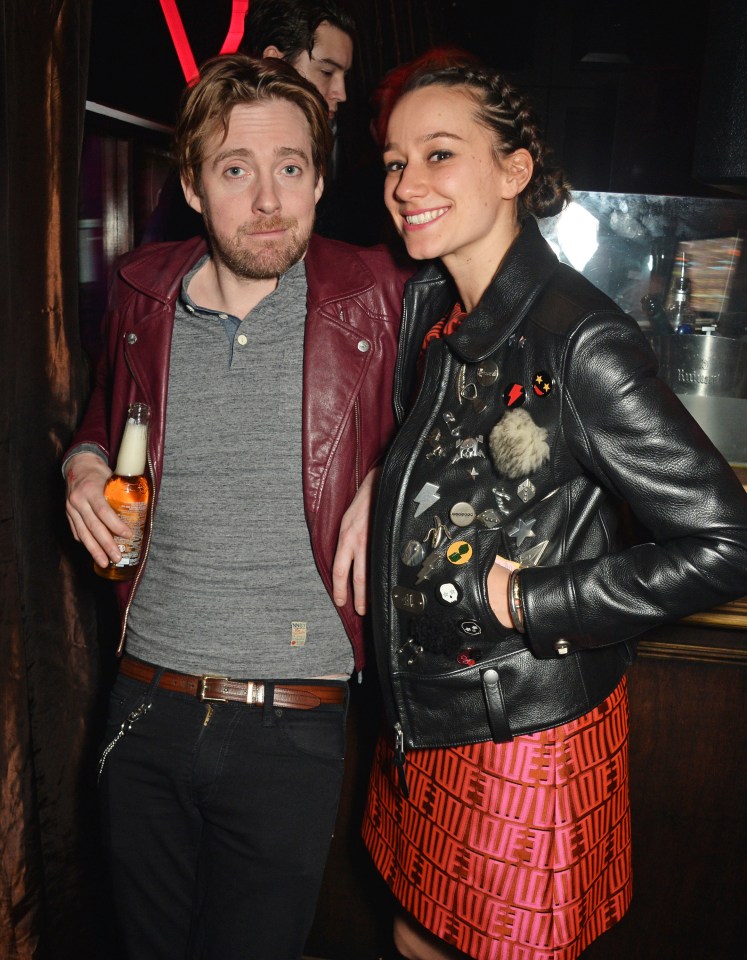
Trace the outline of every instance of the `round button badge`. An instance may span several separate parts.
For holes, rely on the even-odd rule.
[[[477,368],[476,377],[479,383],[483,385],[492,385],[498,379],[499,373],[499,366],[493,361],[488,360],[481,363]]]
[[[455,565],[462,565],[467,563],[471,558],[474,550],[468,542],[463,541],[456,541],[448,546],[446,555],[449,562]]]
[[[552,390],[554,381],[551,375],[547,371],[540,370],[535,373],[532,383],[533,391],[537,396],[542,397],[549,395]]]
[[[523,385],[516,383],[512,383],[505,388],[503,392],[503,401],[507,408],[511,408],[518,407],[524,404],[526,400],[526,391]]]
[[[451,582],[447,582],[441,584],[436,587],[436,599],[443,604],[447,606],[451,606],[456,604],[461,600],[462,592],[458,585]]]
[[[476,514],[474,508],[467,502],[458,502],[450,509],[450,518],[453,523],[460,527],[464,527],[468,526],[474,521]]]

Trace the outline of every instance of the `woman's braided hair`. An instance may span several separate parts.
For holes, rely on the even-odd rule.
[[[488,68],[455,65],[432,69],[426,66],[413,72],[401,87],[400,96],[417,89],[434,85],[464,88],[465,93],[473,99],[476,107],[475,118],[495,136],[495,157],[503,157],[521,148],[527,149],[532,158],[534,167],[532,177],[519,198],[525,210],[539,218],[556,215],[570,201],[570,187],[562,170],[549,164],[549,150],[541,138],[537,118],[528,100],[498,72]]]

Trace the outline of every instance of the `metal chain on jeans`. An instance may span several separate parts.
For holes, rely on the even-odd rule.
[[[147,713],[152,706],[152,702],[144,702],[127,716],[127,717],[122,723],[118,732],[114,738],[107,746],[104,750],[100,759],[98,767],[97,784],[100,780],[105,763],[108,756],[116,744],[124,735],[130,731],[135,722]]]

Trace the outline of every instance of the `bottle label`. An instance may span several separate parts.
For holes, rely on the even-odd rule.
[[[131,534],[126,537],[115,537],[115,541],[121,553],[121,560],[114,565],[118,568],[124,568],[135,565],[139,562],[148,507],[147,502],[134,502],[117,504],[116,510],[121,519],[130,526]]]

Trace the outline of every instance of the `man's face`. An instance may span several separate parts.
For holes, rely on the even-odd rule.
[[[288,100],[275,99],[253,104],[241,104],[234,107],[229,118],[228,133],[224,140],[221,127],[207,141],[198,190],[183,182],[187,203],[203,215],[210,241],[212,255],[238,277],[251,280],[278,277],[304,256],[313,227],[316,204],[323,190],[323,179],[317,177],[313,164],[309,125],[300,108]]]
[[[339,104],[347,99],[345,81],[352,64],[353,52],[353,42],[348,34],[327,22],[322,22],[316,30],[314,36],[314,45],[310,54],[305,50],[291,63],[296,70],[317,88],[328,104],[330,120],[334,118]]]

